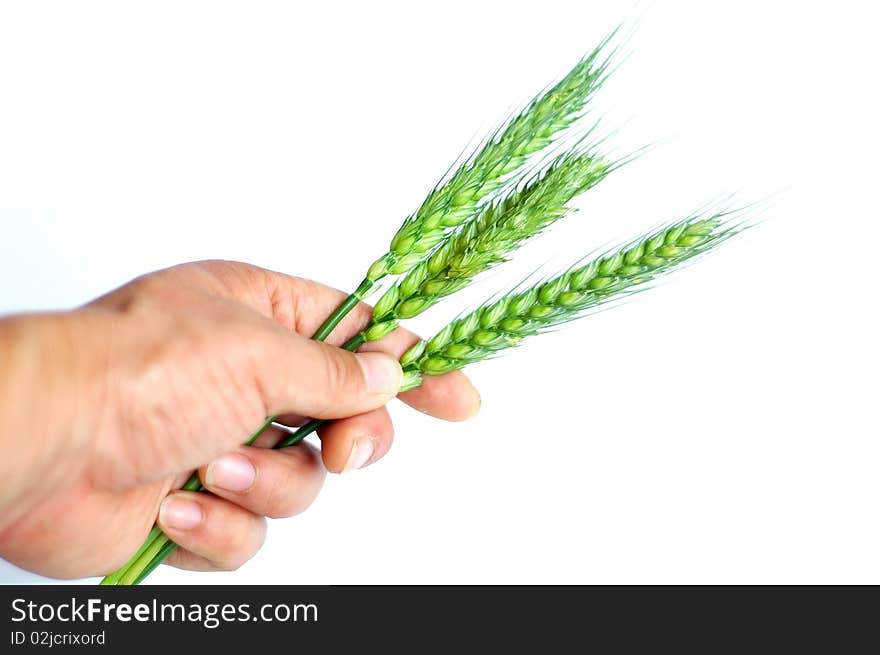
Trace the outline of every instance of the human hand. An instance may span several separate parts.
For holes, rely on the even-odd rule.
[[[396,394],[402,372],[396,360],[417,338],[402,329],[354,354],[308,338],[342,300],[345,294],[316,283],[233,262],[191,263],[144,276],[74,312],[16,317],[0,321],[0,469],[5,481],[0,496],[0,556],[27,569],[55,577],[79,577],[107,573],[124,564],[141,543],[158,515],[161,529],[180,546],[167,563],[192,570],[234,569],[257,552],[265,535],[265,516],[284,517],[303,511],[316,497],[327,469],[336,473],[368,465],[382,457],[391,446],[393,430],[385,405]],[[422,411],[447,420],[461,420],[477,412],[480,397],[464,375],[459,372],[426,380],[421,388],[401,394],[401,400]],[[268,450],[282,435],[270,427],[251,448],[239,445],[270,415],[279,415],[292,426],[308,417],[337,419],[320,430],[321,452],[305,443],[284,450]],[[329,341],[337,345],[358,332],[369,318],[369,308],[361,303],[339,326]],[[210,494],[175,491],[196,468]]]

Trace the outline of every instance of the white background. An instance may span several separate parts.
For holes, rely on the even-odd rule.
[[[485,399],[481,416],[466,424],[442,424],[395,404],[397,441],[386,459],[364,471],[330,479],[314,507],[298,518],[273,522],[263,552],[232,574],[196,574],[163,567],[149,581],[167,583],[880,583],[877,381],[878,114],[876,18],[864,2],[542,2],[346,3],[2,3],[0,16],[0,311],[71,307],[148,270],[202,257],[238,259],[350,288],[458,152],[570,66],[621,20],[639,23],[627,46],[630,58],[603,92],[598,108],[621,151],[654,141],[659,147],[582,199],[582,212],[525,249],[517,263],[488,276],[469,293],[417,321],[423,332],[547,261],[550,271],[598,246],[631,236],[735,190],[742,202],[769,199],[760,226],[652,291],[471,371]],[[6,565],[0,580],[34,580]]]

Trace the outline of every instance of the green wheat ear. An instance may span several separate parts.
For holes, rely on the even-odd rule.
[[[719,212],[707,217],[691,217],[639,238],[607,254],[526,290],[507,295],[451,322],[431,339],[417,343],[400,358],[406,377],[401,391],[419,387],[423,375],[440,375],[489,358],[521,343],[523,339],[580,317],[588,310],[637,291],[647,283],[674,270],[686,262],[714,248],[744,228],[727,220],[734,212]]]
[[[386,291],[375,305],[372,320],[360,337],[365,341],[379,340],[396,329],[399,320],[415,317],[446,297],[468,286],[478,274],[506,261],[511,253],[524,243],[573,210],[568,205],[572,199],[601,182],[620,162],[609,163],[602,155],[589,151],[575,151],[557,157],[549,167],[499,201],[484,208],[479,216],[461,227],[438,248]]]
[[[388,252],[374,262],[367,274],[367,281],[375,282],[390,274],[396,275],[407,273],[444,239],[449,230],[461,225],[475,216],[486,198],[509,184],[514,173],[522,168],[529,157],[548,146],[556,136],[581,117],[590,99],[606,80],[615,51],[604,56],[609,43],[615,35],[616,30],[581,61],[558,83],[533,99],[522,112],[512,118],[487,141],[482,149],[456,169],[444,183],[434,188],[416,212],[405,221],[392,239]]]

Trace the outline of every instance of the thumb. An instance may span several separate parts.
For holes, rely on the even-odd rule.
[[[383,352],[354,353],[280,329],[277,344],[267,354],[271,360],[259,367],[259,381],[270,414],[275,415],[290,413],[324,419],[347,417],[380,407],[397,395],[402,381],[402,370],[396,358]]]

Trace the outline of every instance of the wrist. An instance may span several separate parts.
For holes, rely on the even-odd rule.
[[[81,311],[63,313],[19,316],[0,320],[0,475],[4,481],[0,489],[0,530],[28,510],[29,500],[37,498],[70,477],[80,464],[88,432],[81,427],[90,421],[83,414],[96,406],[93,400],[98,386],[94,374],[90,373],[83,341],[77,337],[83,332]]]

